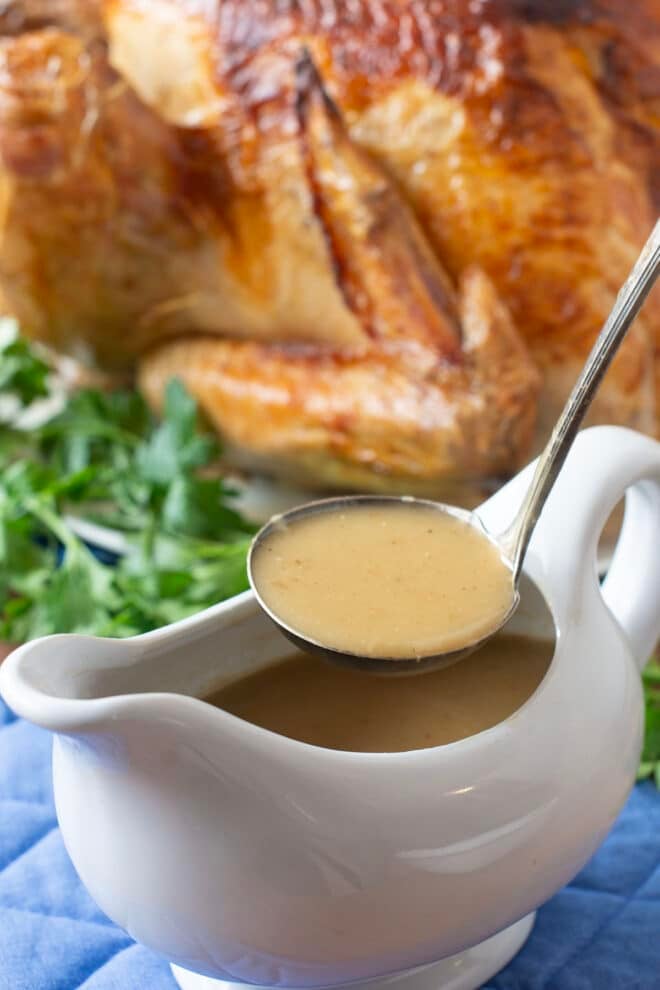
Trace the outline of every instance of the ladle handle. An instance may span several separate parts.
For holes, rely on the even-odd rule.
[[[614,306],[595,343],[580,376],[573,388],[548,442],[540,457],[528,491],[513,522],[499,540],[513,565],[514,583],[518,580],[529,542],[544,505],[564,462],[599,385],[656,279],[660,270],[660,219],[655,225],[628,278],[618,293]]]

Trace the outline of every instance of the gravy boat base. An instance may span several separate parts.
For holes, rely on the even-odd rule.
[[[505,966],[519,951],[530,935],[537,912],[532,912],[510,926],[472,947],[437,962],[381,978],[341,985],[341,990],[421,990],[477,990]],[[171,969],[180,990],[245,990],[246,984],[216,979],[198,974],[172,964]],[[254,986],[254,990],[274,990],[261,986]]]

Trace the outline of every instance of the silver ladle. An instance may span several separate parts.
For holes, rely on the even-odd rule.
[[[446,504],[408,497],[384,496],[343,496],[309,503],[272,518],[254,538],[248,557],[248,573],[251,586],[261,607],[292,642],[303,651],[318,654],[336,664],[378,673],[422,672],[452,664],[480,647],[509,620],[519,603],[518,585],[527,548],[543,507],[564,463],[578,430],[604,376],[660,272],[660,219],[656,224],[626,281],[619,292],[612,310],[597,339],[547,443],[538,460],[530,486],[512,523],[506,531],[497,535],[487,532],[476,514]],[[407,659],[370,657],[341,651],[309,638],[283,621],[265,601],[255,579],[253,561],[263,543],[272,533],[303,517],[322,512],[342,512],[354,505],[421,505],[459,518],[473,527],[495,546],[512,575],[512,597],[510,609],[487,634],[461,648],[428,656]]]

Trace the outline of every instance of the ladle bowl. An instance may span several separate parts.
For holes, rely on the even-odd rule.
[[[423,673],[449,666],[478,649],[493,633],[488,633],[460,649],[403,659],[396,657],[367,657],[334,648],[302,634],[273,610],[267,599],[261,593],[259,581],[255,577],[254,562],[273,533],[305,518],[327,512],[342,512],[358,507],[371,507],[397,505],[421,507],[449,515],[479,530],[497,550],[506,566],[512,569],[512,563],[502,553],[500,542],[488,532],[476,512],[436,501],[408,496],[394,496],[371,494],[338,496],[306,503],[285,513],[273,516],[254,537],[248,557],[248,576],[257,601],[263,610],[297,648],[320,657],[338,666],[365,669],[380,675],[397,676]],[[518,605],[520,597],[517,585],[514,585],[511,606],[502,618],[498,629],[506,624]]]

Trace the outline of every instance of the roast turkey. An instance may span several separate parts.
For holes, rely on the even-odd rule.
[[[527,459],[545,436],[656,216],[660,183],[660,8],[655,0],[305,0],[28,0],[0,4],[0,281],[5,305],[33,338],[112,373],[135,372],[151,402],[158,405],[169,377],[180,376],[217,428],[231,460],[323,487],[406,490],[454,496],[467,484],[506,476]],[[602,387],[592,419],[658,431],[660,296],[650,298]]]

